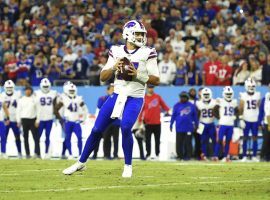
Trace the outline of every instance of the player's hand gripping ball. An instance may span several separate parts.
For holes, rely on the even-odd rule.
[[[132,68],[132,64],[128,58],[125,57],[120,60],[123,62],[123,63],[119,71],[118,70],[118,74],[119,78],[120,78],[126,81],[132,81],[133,76],[128,74],[131,72],[129,71],[131,70],[129,70],[131,66]]]

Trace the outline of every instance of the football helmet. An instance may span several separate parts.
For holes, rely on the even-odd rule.
[[[227,101],[231,101],[233,99],[234,93],[233,89],[229,86],[227,86],[223,88],[223,94],[222,92],[223,98]]]
[[[74,84],[70,81],[66,81],[63,86],[63,90],[64,94],[68,95],[68,87],[70,84]]]
[[[67,90],[68,96],[72,98],[76,97],[77,93],[77,89],[76,84],[75,86],[72,82],[71,84],[67,85]]]
[[[4,85],[4,89],[6,94],[11,95],[13,94],[15,89],[15,85],[13,81],[12,80],[8,80],[6,81],[5,81]]]
[[[250,78],[248,78],[245,82],[245,88],[248,93],[254,93],[256,89],[256,83],[254,79]]]
[[[212,98],[212,93],[211,89],[206,87],[206,88],[203,89],[201,93],[202,100],[205,102],[207,102],[211,100]]]
[[[147,40],[146,35],[147,32],[143,24],[140,22],[136,20],[130,20],[132,21],[128,21],[123,27],[123,31],[122,35],[123,39],[124,39],[129,42],[139,47],[146,45]],[[142,36],[137,36],[136,33],[142,33]]]
[[[40,83],[40,88],[43,93],[48,93],[49,92],[51,87],[51,83],[50,83],[49,79],[45,78],[43,78]]]

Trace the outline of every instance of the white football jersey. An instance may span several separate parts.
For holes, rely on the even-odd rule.
[[[248,122],[256,122],[258,121],[259,111],[259,102],[261,97],[259,92],[256,92],[252,95],[250,95],[246,92],[242,92],[244,93],[240,93],[240,99],[244,101],[243,115],[243,119]]]
[[[270,92],[267,92],[265,96],[264,111],[264,122],[266,125],[267,123],[268,125],[267,116],[270,116]]]
[[[235,99],[229,102],[224,99],[218,99],[217,102],[219,106],[219,114],[220,118],[219,121],[219,125],[232,126],[234,125],[234,121],[236,118],[235,113],[235,109],[237,106],[237,100]]]
[[[109,52],[109,56],[108,60],[106,64],[102,70],[107,70],[112,68],[119,58],[120,59],[126,57],[132,62],[134,66],[140,74],[147,75],[153,75],[159,77],[159,73],[157,63],[157,54],[155,49],[149,47],[143,46],[137,49],[132,51],[132,52],[127,50],[125,45],[115,46],[112,46]],[[120,78],[117,74],[114,83],[114,92],[117,94],[123,93],[128,96],[135,97],[144,97],[145,93],[146,84],[136,80],[134,81],[125,81]]]
[[[82,112],[81,111],[81,104],[84,103],[83,98],[80,96],[76,96],[75,98],[71,98],[66,95],[62,95],[62,97],[61,102],[63,103],[64,111],[63,110],[64,118],[68,121],[75,122],[80,121],[80,116]]]
[[[171,84],[175,77],[176,73],[176,67],[175,63],[170,60],[168,60],[170,61],[166,63],[165,61],[161,61],[158,65],[160,74],[160,83],[163,84]]]
[[[12,95],[7,95],[4,91],[2,94],[3,97],[8,109],[9,113],[9,117],[11,122],[17,122],[16,112],[18,104],[18,102],[21,97],[21,93],[18,91],[14,91]]]
[[[0,121],[3,122],[5,118],[4,110],[3,109],[3,105],[5,101],[4,102],[4,98],[2,94],[0,94]]]
[[[216,101],[213,99],[208,103],[206,103],[201,100],[199,101],[197,101],[196,105],[198,109],[200,112],[200,117],[199,121],[206,124],[209,124],[214,122],[214,117],[213,110],[216,105]]]
[[[51,90],[47,93],[43,93],[41,90],[37,90],[35,93],[36,102],[37,106],[37,121],[44,121],[53,120],[54,118],[54,107],[53,102],[57,95],[57,93],[55,90]]]

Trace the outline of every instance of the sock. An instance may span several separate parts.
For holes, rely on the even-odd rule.
[[[224,155],[224,157],[227,157],[229,152],[229,149],[230,141],[226,141]]]
[[[256,157],[257,155],[258,144],[257,140],[253,140],[253,157]]]
[[[131,130],[127,127],[122,127],[122,146],[124,154],[125,160],[125,164],[127,165],[131,165],[132,163],[132,159],[133,143],[133,139]]]
[[[217,157],[219,156],[220,146],[220,142],[217,142],[216,146],[215,144],[215,149],[214,156]]]
[[[247,145],[247,140],[243,140],[243,155],[242,153],[243,157],[246,157]]]

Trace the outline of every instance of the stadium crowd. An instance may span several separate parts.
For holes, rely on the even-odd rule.
[[[238,0],[211,0],[207,1],[191,0],[164,0],[160,1],[148,0],[114,0],[74,0],[70,1],[64,0],[59,1],[53,0],[48,1],[32,0],[0,0],[0,52],[1,82],[11,79],[18,85],[25,85],[29,83],[34,86],[38,85],[43,77],[47,77],[52,83],[59,79],[67,79],[88,80],[90,85],[100,85],[99,74],[102,67],[106,63],[108,50],[112,44],[123,44],[122,35],[122,26],[128,19],[139,19],[145,24],[147,31],[148,45],[157,48],[162,85],[242,85],[249,76],[255,79],[258,85],[268,85],[270,81],[270,57],[269,53],[270,43],[270,0],[260,1]]]

